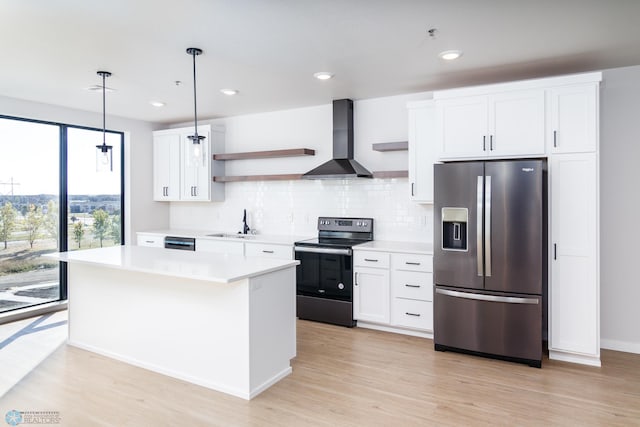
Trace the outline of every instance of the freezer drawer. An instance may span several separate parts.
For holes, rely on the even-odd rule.
[[[436,287],[434,298],[434,342],[436,350],[457,350],[526,363],[540,368],[542,356],[542,310],[541,297],[536,295],[501,295],[473,292],[465,292],[457,289]]]

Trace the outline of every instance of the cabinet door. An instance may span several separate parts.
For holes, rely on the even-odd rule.
[[[489,156],[501,157],[506,156],[530,156],[545,155],[545,106],[544,89],[507,92],[491,95],[489,99],[489,126],[487,147]]]
[[[388,324],[390,320],[389,273],[388,269],[364,268],[355,268],[355,273],[353,303],[354,319],[364,321],[368,321],[378,323]]]
[[[437,140],[439,144],[440,159],[471,158],[477,158],[486,156],[488,145],[487,125],[488,105],[486,96],[471,96],[462,98],[442,99],[436,101],[436,120]]]
[[[156,234],[146,233],[137,233],[137,246],[156,247],[164,247],[164,236]]]
[[[255,243],[245,242],[245,256],[265,257],[281,259],[294,259],[293,247],[289,245],[266,244],[262,243]]]
[[[208,128],[198,128],[198,134],[205,137],[200,143],[201,156],[197,159],[193,157],[193,142],[187,137],[194,132],[184,132],[181,137],[182,169],[182,185],[181,200],[190,201],[210,201],[210,183],[211,179],[210,168],[210,133]]]
[[[550,349],[583,354],[599,357],[599,293],[597,253],[597,184],[596,153],[587,154],[562,154],[552,156],[550,173],[551,193],[551,239],[550,256],[551,282],[549,287],[550,293]]]
[[[155,201],[170,201],[179,200],[180,196],[180,133],[154,133],[153,158],[153,171],[154,181],[153,196]]]
[[[220,253],[227,254],[231,254],[244,255],[244,244],[243,242],[208,239],[196,239],[196,251],[201,252]]]
[[[408,156],[409,168],[410,197],[414,202],[432,203],[434,191],[433,186],[433,165],[436,158],[435,106],[433,101],[410,104],[408,112],[409,122],[408,130],[409,138]]]
[[[597,123],[598,83],[579,85],[555,88],[550,91],[550,147],[551,153],[562,153],[595,152],[597,142]]]

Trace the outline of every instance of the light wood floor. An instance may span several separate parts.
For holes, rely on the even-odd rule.
[[[601,369],[545,360],[542,369],[459,354],[434,352],[431,340],[357,328],[351,329],[303,321],[298,321],[298,356],[293,362],[293,374],[283,380],[251,401],[246,401],[134,367],[85,351],[63,345],[0,400],[0,416],[12,409],[27,411],[59,411],[64,426],[409,426],[434,425],[594,425],[619,426],[640,425],[640,355],[603,351]]]

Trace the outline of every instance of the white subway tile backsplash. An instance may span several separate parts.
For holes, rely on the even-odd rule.
[[[230,232],[241,230],[242,212],[246,209],[249,226],[261,233],[270,234],[317,235],[317,216],[374,217],[374,238],[379,240],[417,241],[433,242],[433,206],[418,204],[409,200],[407,178],[388,179],[269,181],[226,183],[226,201],[218,203],[172,203],[170,209],[171,227],[179,229],[206,229]]]

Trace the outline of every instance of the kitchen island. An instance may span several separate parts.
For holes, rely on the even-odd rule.
[[[144,368],[249,400],[292,372],[289,362],[296,354],[295,305],[295,260],[270,259],[133,246],[117,246],[48,255],[68,264],[69,333],[68,344],[123,361]]]

